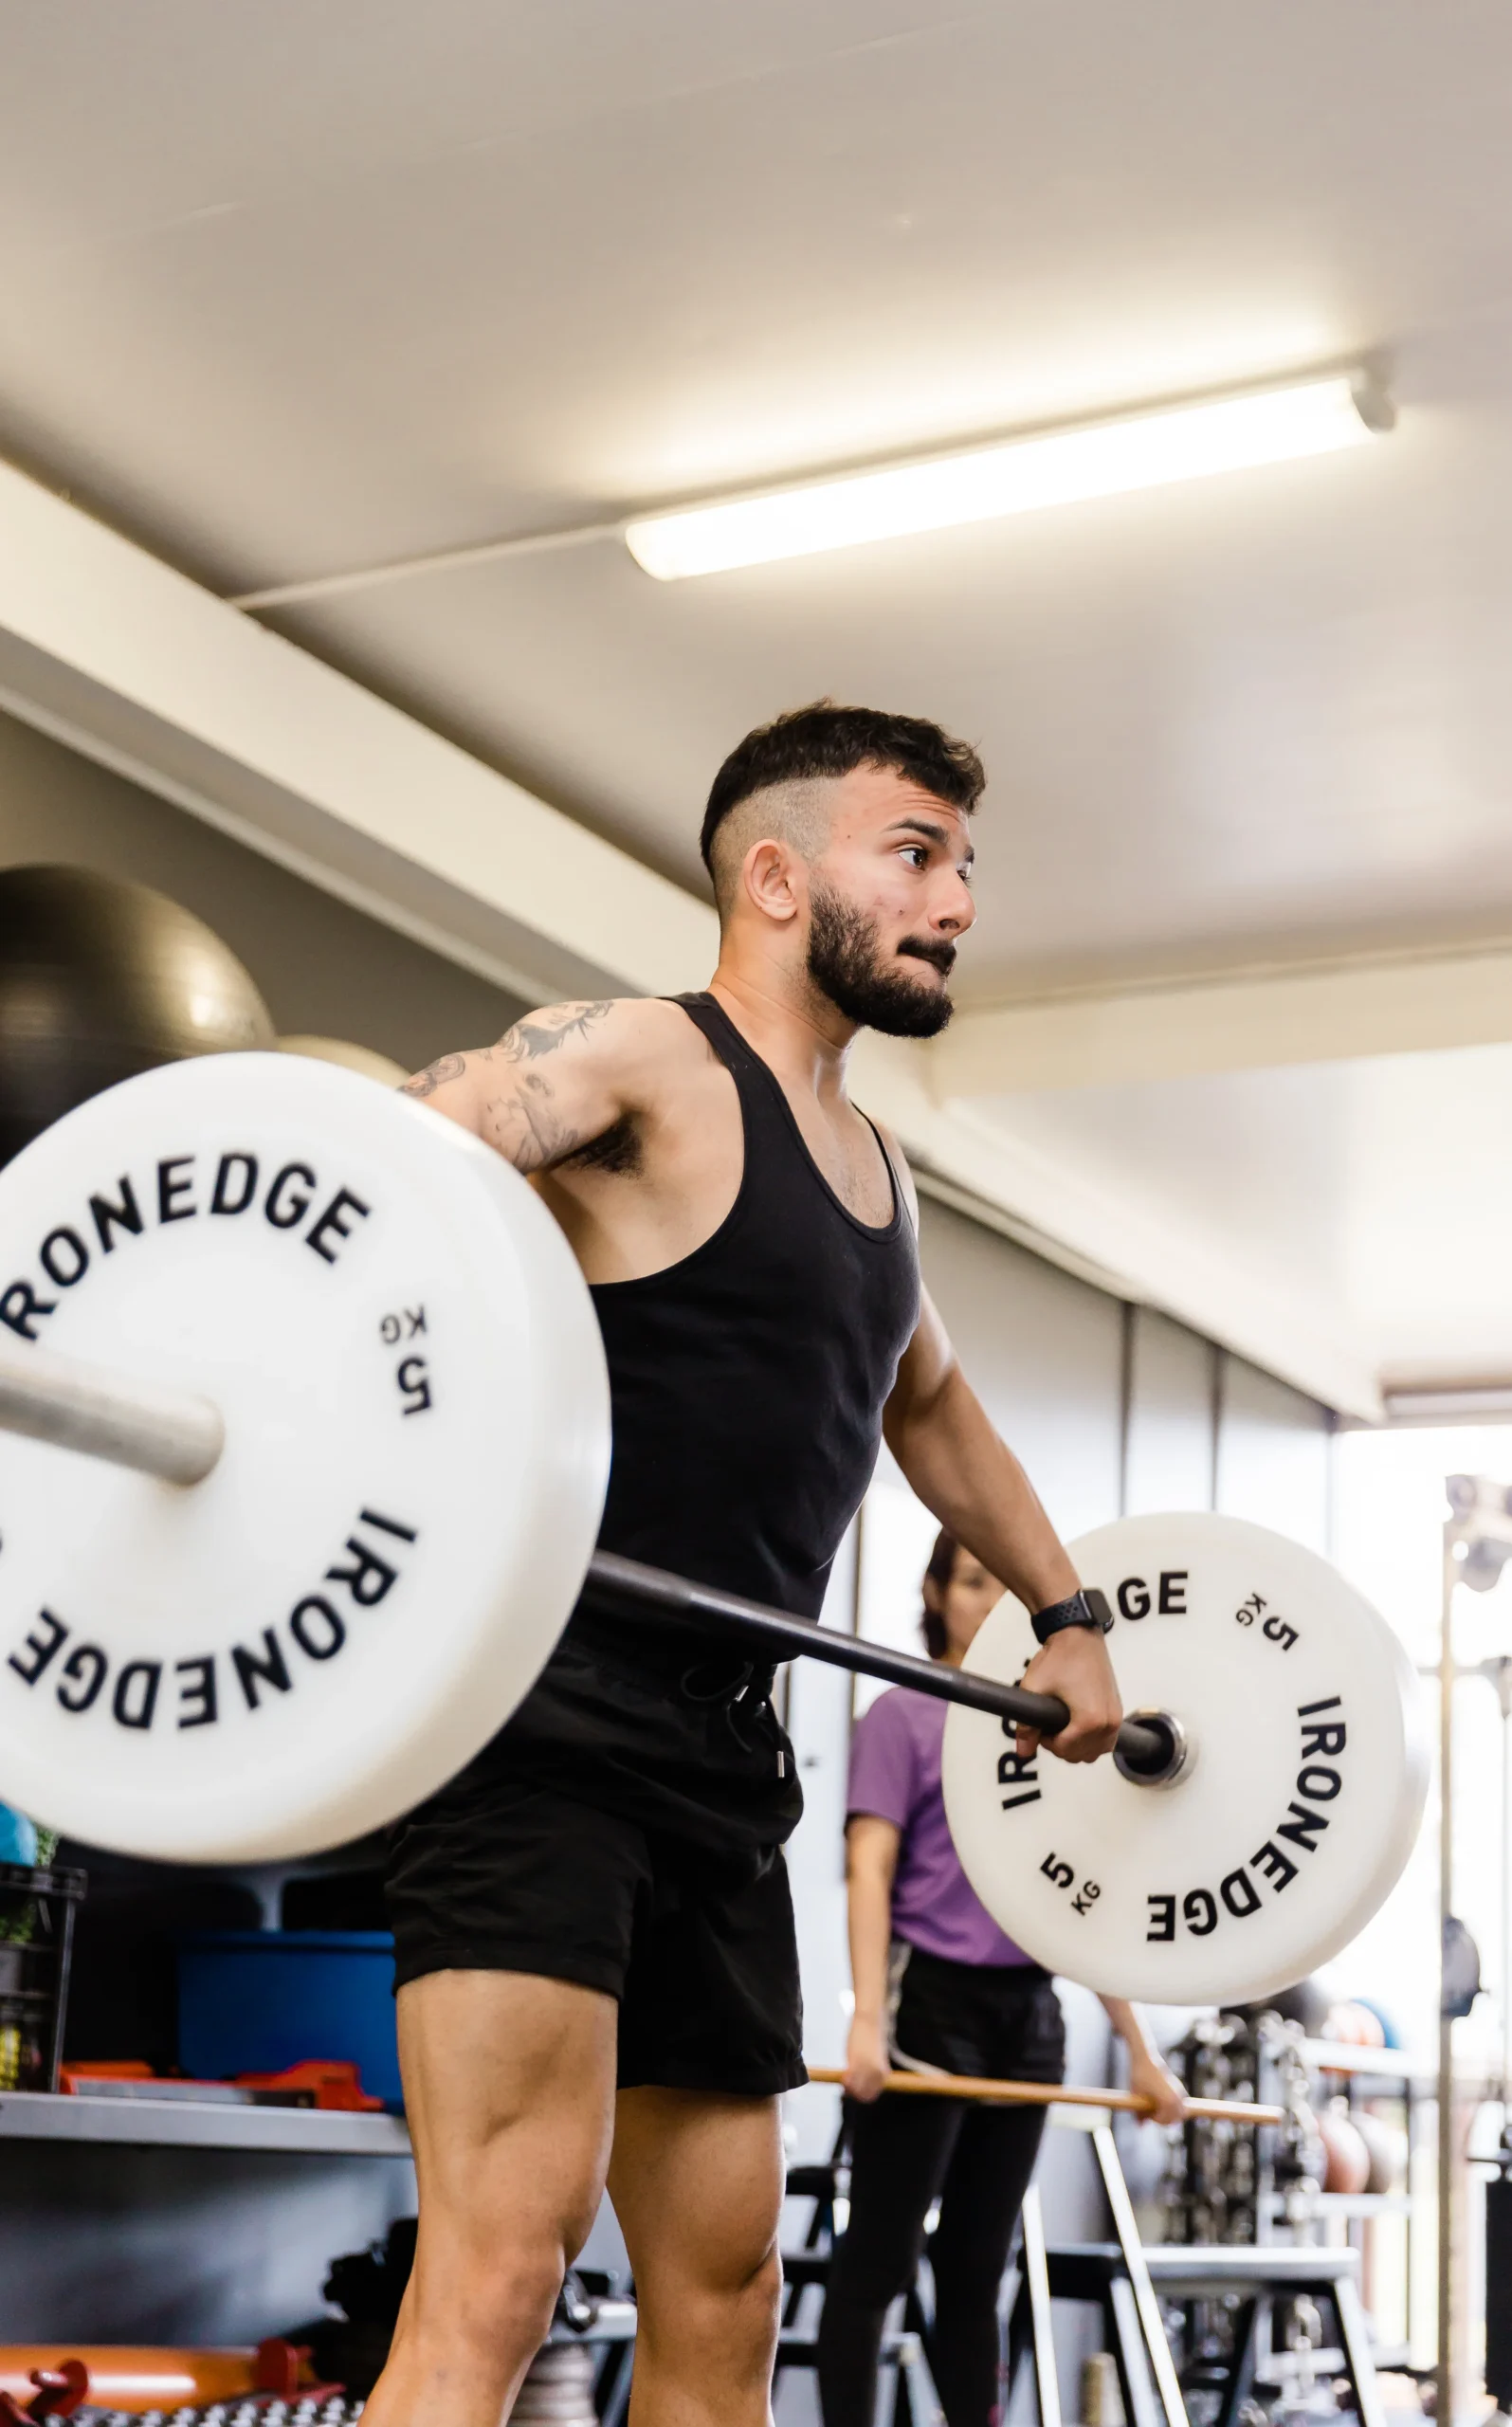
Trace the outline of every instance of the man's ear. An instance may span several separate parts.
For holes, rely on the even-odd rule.
[[[783,924],[796,918],[800,905],[803,867],[789,845],[770,838],[753,845],[741,865],[741,887],[747,897],[763,916]]]

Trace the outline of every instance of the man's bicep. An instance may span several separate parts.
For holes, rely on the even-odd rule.
[[[956,1367],[955,1353],[941,1318],[926,1291],[921,1293],[920,1317],[913,1334],[903,1353],[884,1413],[884,1429],[891,1446],[895,1430],[930,1404]]]

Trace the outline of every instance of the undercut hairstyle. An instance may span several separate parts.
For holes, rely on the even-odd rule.
[[[925,1572],[925,1579],[934,1583],[942,1600],[952,1584],[958,1547],[957,1539],[942,1528],[938,1535]],[[933,1608],[925,1599],[920,1623],[928,1656],[936,1660],[942,1659],[948,1648],[948,1634],[943,1613]]]
[[[785,714],[748,734],[729,755],[714,778],[701,831],[701,851],[723,913],[747,849],[767,834],[788,842],[807,860],[821,854],[828,835],[828,805],[824,786],[865,766],[892,771],[968,815],[974,812],[985,787],[985,772],[976,751],[929,721],[821,700]],[[741,818],[735,813],[760,796],[761,811]]]

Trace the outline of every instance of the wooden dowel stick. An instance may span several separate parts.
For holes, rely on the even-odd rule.
[[[891,2071],[884,2077],[884,2090],[989,2101],[1007,2104],[1058,2104],[1117,2109],[1146,2117],[1153,2112],[1152,2103],[1141,2095],[1118,2089],[992,2079],[980,2077]],[[1185,2105],[1187,2116],[1253,2125],[1282,2125],[1286,2117],[1282,2108],[1248,2102],[1190,2098]],[[811,2082],[842,2085],[845,2073],[838,2068],[810,2067]]]

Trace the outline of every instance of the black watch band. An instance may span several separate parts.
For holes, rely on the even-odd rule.
[[[1037,1639],[1042,1646],[1053,1635],[1068,1628],[1090,1627],[1105,1634],[1113,1626],[1113,1615],[1105,1596],[1098,1587],[1078,1589],[1075,1594],[1034,1614],[1030,1621]]]

